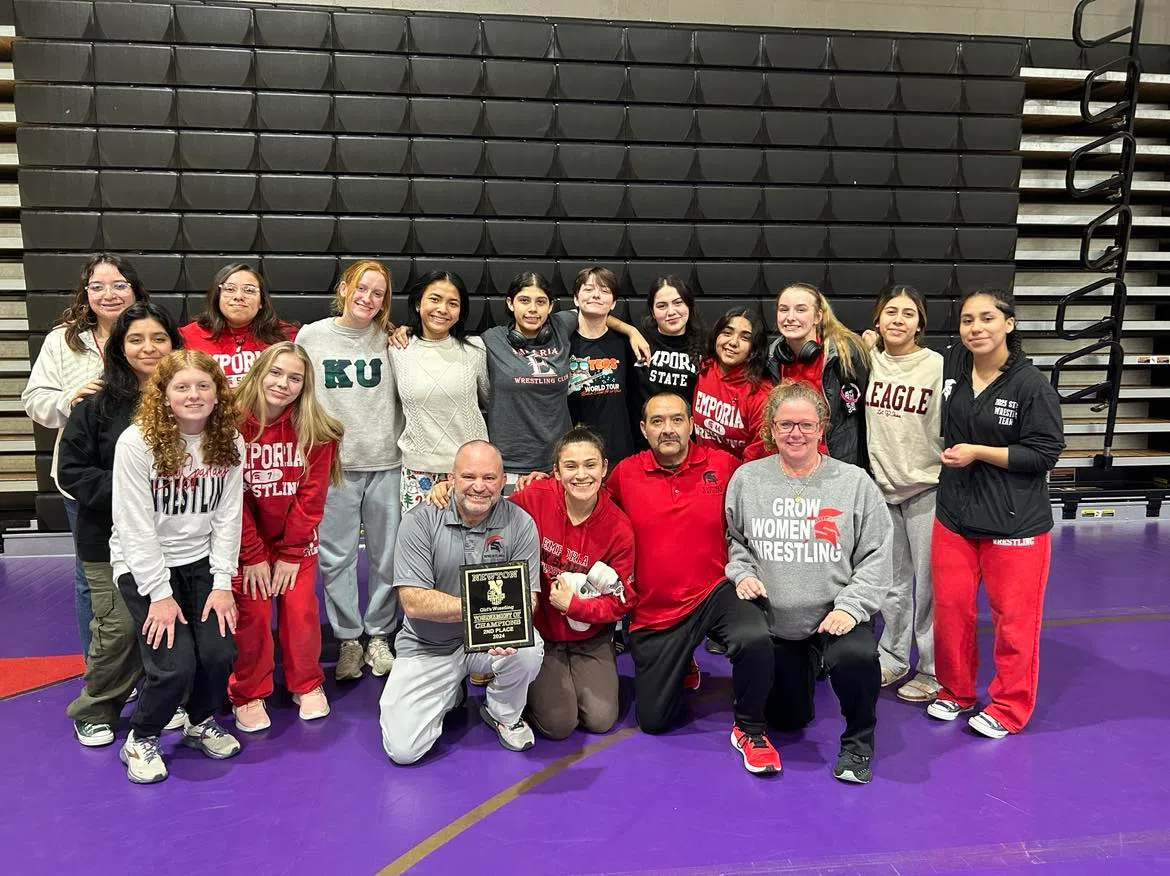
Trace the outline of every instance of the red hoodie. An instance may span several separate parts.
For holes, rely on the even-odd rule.
[[[250,415],[240,430],[245,440],[243,523],[240,557],[241,564],[247,565],[278,560],[295,563],[316,555],[318,542],[316,529],[323,515],[332,459],[337,448],[333,441],[310,449],[307,474],[298,455],[291,405],[260,434],[258,421]]]
[[[773,385],[767,378],[754,387],[747,377],[746,370],[742,365],[725,374],[716,359],[708,358],[702,363],[695,387],[694,406],[694,433],[699,442],[728,452],[740,459],[749,461],[769,455],[760,437],[764,405]]]
[[[541,541],[541,587],[534,622],[542,637],[551,642],[579,641],[598,635],[601,630],[595,625],[584,631],[573,630],[565,618],[592,625],[612,624],[634,608],[637,600],[634,585],[634,535],[629,519],[604,489],[599,493],[597,506],[585,521],[578,525],[571,524],[566,511],[563,486],[554,478],[534,482],[521,491],[512,494],[509,499],[526,511],[536,522]],[[583,599],[575,595],[564,614],[552,606],[548,596],[554,579],[563,572],[586,573],[599,560],[615,570],[624,586],[625,602],[610,594]]]
[[[238,385],[257,358],[271,344],[260,340],[253,335],[250,325],[240,328],[226,326],[217,338],[194,321],[178,329],[185,347],[206,352],[220,365],[230,385]],[[280,321],[280,326],[288,340],[292,340],[296,333],[295,326]]]

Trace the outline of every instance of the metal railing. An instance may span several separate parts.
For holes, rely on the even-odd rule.
[[[1066,340],[1094,339],[1090,344],[1060,357],[1052,368],[1051,381],[1064,403],[1095,401],[1094,412],[1107,411],[1102,453],[1094,455],[1094,467],[1110,468],[1124,360],[1121,341],[1127,294],[1125,278],[1133,220],[1131,194],[1137,148],[1135,130],[1141,69],[1138,53],[1145,0],[1135,0],[1131,25],[1096,39],[1086,39],[1083,32],[1084,12],[1097,0],[1080,0],[1074,13],[1072,38],[1081,47],[1087,49],[1128,38],[1128,53],[1100,65],[1086,76],[1080,102],[1080,115],[1086,126],[1108,125],[1113,130],[1071,153],[1065,179],[1066,189],[1075,200],[1102,200],[1104,210],[1083,228],[1080,249],[1080,266],[1086,271],[1112,273],[1112,277],[1100,278],[1063,296],[1057,306],[1055,329],[1059,338]],[[1067,394],[1060,392],[1060,382],[1065,366],[1108,349],[1109,359],[1105,379],[1091,386],[1079,388]],[[1088,326],[1076,329],[1065,329],[1067,308],[1106,286],[1112,286],[1109,314]],[[1078,172],[1084,162],[1108,155],[1117,155],[1117,173],[1090,186],[1077,185]],[[1106,109],[1093,113],[1090,104],[1116,81],[1102,82],[1106,74],[1124,70],[1125,78],[1121,93]],[[1112,230],[1111,241],[1103,232]],[[1094,255],[1094,246],[1103,247]]]

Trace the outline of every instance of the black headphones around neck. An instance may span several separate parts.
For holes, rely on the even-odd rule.
[[[553,332],[550,324],[547,320],[541,327],[534,338],[528,338],[513,325],[508,330],[506,334],[506,340],[513,349],[522,350],[531,346],[545,346],[552,340]]]
[[[815,359],[823,351],[823,345],[817,340],[813,338],[805,342],[799,351],[794,352],[782,336],[778,343],[774,354],[777,360],[783,364],[806,363]]]

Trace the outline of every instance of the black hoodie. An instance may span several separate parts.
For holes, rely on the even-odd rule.
[[[944,361],[942,432],[945,447],[966,443],[1009,448],[1007,469],[979,461],[962,468],[942,466],[937,500],[937,518],[942,525],[967,538],[1025,538],[1049,531],[1053,525],[1047,477],[1065,446],[1059,396],[1045,376],[1025,358],[1011,365],[975,397],[971,382],[972,354],[960,344],[947,349]]]
[[[112,530],[112,492],[114,451],[119,437],[129,426],[137,404],[137,398],[120,403],[109,399],[105,411],[99,413],[98,396],[94,395],[83,399],[73,410],[63,432],[59,450],[58,481],[62,488],[75,497],[78,504],[76,529],[74,537],[78,555],[83,562],[110,562],[109,544]]]

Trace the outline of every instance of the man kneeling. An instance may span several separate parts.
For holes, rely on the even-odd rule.
[[[534,520],[517,505],[499,501],[504,484],[503,462],[496,448],[484,440],[463,444],[455,458],[452,476],[454,502],[443,509],[421,504],[405,514],[398,530],[393,580],[406,618],[396,640],[397,656],[380,701],[383,747],[394,763],[411,764],[423,757],[440,735],[444,714],[462,704],[465,698],[464,678],[471,672],[495,674],[479,713],[505,748],[520,752],[534,745],[533,733],[521,716],[526,704],[527,688],[540,672],[544,648],[539,633],[535,633],[535,646],[526,649],[498,648],[482,653],[465,653],[462,642],[460,565],[526,561],[534,604],[539,586],[539,541]]]

